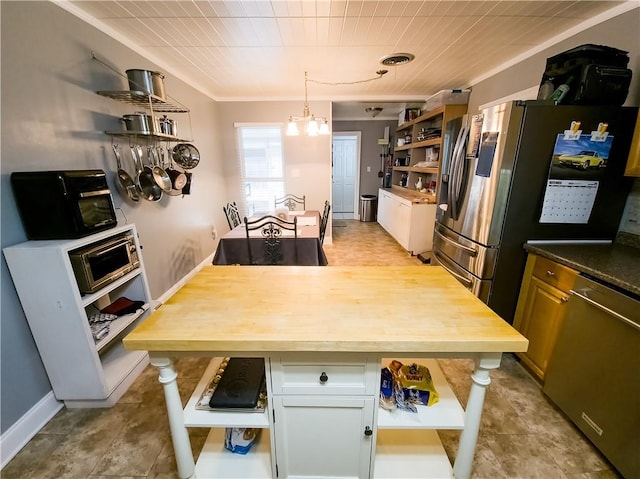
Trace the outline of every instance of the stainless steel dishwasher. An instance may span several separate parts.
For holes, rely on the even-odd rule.
[[[567,414],[581,431],[588,437],[626,479],[636,479],[640,477],[640,300],[579,275],[571,294],[564,323],[559,332],[556,345],[550,360],[543,389],[550,399]]]

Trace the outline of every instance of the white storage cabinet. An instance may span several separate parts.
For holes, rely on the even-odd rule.
[[[56,398],[65,402],[66,407],[108,407],[114,405],[148,363],[148,354],[143,351],[125,351],[120,339],[158,305],[151,300],[135,225],[125,225],[79,239],[31,241],[5,248],[4,253],[10,273]],[[82,295],[78,287],[69,257],[69,252],[129,231],[134,236],[140,262],[139,267],[94,293]],[[93,339],[88,318],[121,296],[146,302],[142,310],[120,317],[111,323],[109,334],[97,342]]]
[[[378,197],[378,222],[401,246],[412,254],[417,254],[432,250],[436,208],[436,204],[420,203],[415,203],[410,200],[397,195],[388,190],[380,189]]]

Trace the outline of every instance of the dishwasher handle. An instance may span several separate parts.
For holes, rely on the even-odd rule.
[[[635,329],[640,331],[640,326],[636,323],[628,318],[605,306],[591,299],[584,294],[575,290],[570,290],[569,292],[570,294],[583,300],[598,309],[610,315],[627,324]],[[587,289],[582,292],[586,293]]]

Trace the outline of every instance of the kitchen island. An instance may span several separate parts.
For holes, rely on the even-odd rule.
[[[437,429],[463,429],[454,466],[446,466],[444,477],[470,478],[486,387],[490,384],[490,369],[499,368],[502,352],[526,351],[528,341],[439,266],[384,267],[299,267],[293,266],[261,267],[231,266],[223,268],[205,267],[159,309],[124,339],[125,348],[149,351],[151,363],[159,368],[159,380],[163,384],[179,477],[408,477],[406,468],[426,475],[433,471],[441,478],[443,446],[431,443]],[[194,397],[183,411],[172,357],[197,355],[265,358],[268,405],[264,413],[193,411]],[[379,411],[380,368],[385,358],[440,358],[467,357],[476,360],[466,411],[457,410],[455,396],[443,386],[439,403],[415,413]],[[269,430],[247,456],[238,456],[224,450],[219,432],[212,431],[196,465],[194,461],[186,427],[255,427]],[[438,374],[436,361],[429,363],[435,381]],[[209,379],[204,377],[199,387],[204,387]]]

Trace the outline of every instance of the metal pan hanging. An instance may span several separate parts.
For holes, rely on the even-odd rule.
[[[173,149],[172,153],[172,157],[176,164],[180,166],[185,169],[190,169],[195,168],[198,164],[200,160],[200,154],[198,150],[194,145],[186,143],[178,143]]]

